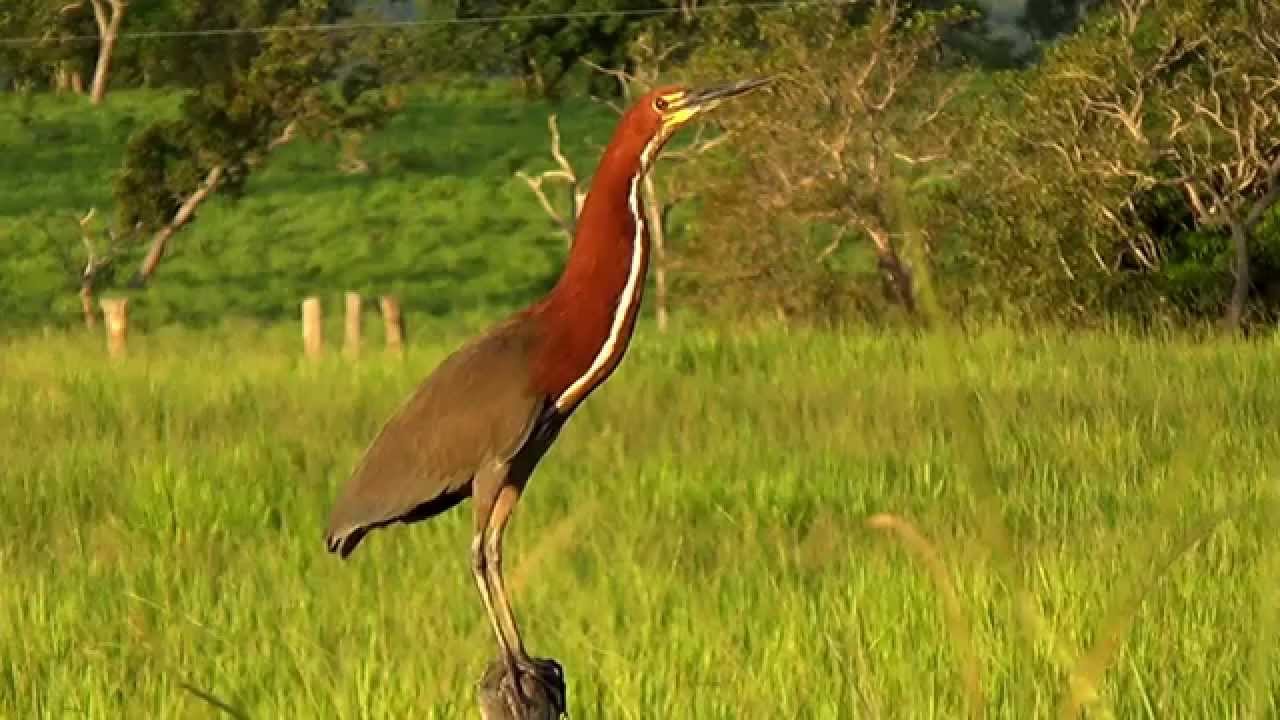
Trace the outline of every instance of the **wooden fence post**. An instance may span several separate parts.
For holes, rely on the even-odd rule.
[[[380,304],[384,325],[387,351],[397,355],[403,354],[403,338],[404,332],[403,321],[398,300],[393,296],[385,295],[380,298]]]
[[[345,319],[344,352],[350,359],[359,356],[361,340],[361,298],[359,293],[353,292],[347,292],[345,296]]]
[[[100,303],[104,316],[104,323],[106,328],[108,353],[112,357],[121,357],[125,355],[127,350],[128,318],[127,314],[128,298],[101,298]]]
[[[323,336],[321,306],[320,299],[314,296],[305,298],[301,305],[302,311],[303,337],[305,354],[308,358],[315,359],[321,355],[323,344]]]

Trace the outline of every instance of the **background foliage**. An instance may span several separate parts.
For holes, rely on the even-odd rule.
[[[1221,220],[1195,213],[1180,172],[1203,167],[1200,198],[1229,185],[1230,134],[1201,121],[1193,132],[1210,134],[1190,162],[1176,163],[1179,141],[1153,144],[1175,116],[1190,119],[1215,77],[1253,76],[1253,83],[1219,84],[1233,112],[1254,103],[1269,113],[1280,94],[1264,82],[1280,53],[1265,29],[1275,10],[1258,0],[1228,6],[1211,0],[1010,3],[925,0],[763,8],[747,3],[683,0],[618,5],[587,0],[532,0],[528,2],[210,2],[179,0],[130,6],[125,33],[276,26],[271,33],[126,38],[117,45],[109,102],[90,109],[56,90],[60,78],[93,69],[96,30],[84,12],[63,13],[42,0],[22,0],[0,13],[0,36],[39,38],[39,42],[0,44],[2,158],[7,169],[0,225],[0,278],[8,328],[71,322],[86,259],[73,218],[97,208],[92,233],[116,258],[92,280],[98,292],[133,292],[141,320],[207,322],[221,314],[274,320],[291,314],[302,295],[354,289],[401,292],[411,313],[512,308],[551,284],[562,255],[553,228],[512,174],[548,165],[544,119],[553,111],[584,185],[612,120],[599,101],[613,99],[619,86],[595,67],[620,69],[651,81],[705,82],[730,77],[777,74],[775,86],[715,115],[706,124],[731,138],[692,162],[660,164],[661,192],[684,199],[668,217],[669,266],[677,307],[799,322],[882,322],[915,315],[916,275],[926,269],[945,308],[965,318],[1100,325],[1121,319],[1139,326],[1229,320],[1249,327],[1272,322],[1280,297],[1276,211],[1266,206],[1242,246]],[[225,169],[216,189],[169,242],[163,265],[145,294],[127,287],[154,234],[172,222],[215,167]],[[1280,145],[1274,123],[1256,133],[1255,177],[1241,197],[1264,205],[1273,195]],[[1143,91],[1141,141],[1098,107]],[[1181,42],[1196,46],[1148,88],[1135,74]],[[342,24],[409,20],[418,25],[342,30]],[[1231,28],[1213,45],[1194,45],[1206,27]],[[1059,145],[1090,161],[1063,163]],[[287,28],[337,22],[327,31]]]

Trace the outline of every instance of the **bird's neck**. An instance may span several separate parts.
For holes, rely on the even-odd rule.
[[[647,158],[644,147],[636,148],[614,141],[603,155],[577,222],[574,240],[564,269],[555,287],[535,311],[541,317],[545,339],[538,375],[541,384],[559,409],[568,413],[615,370],[629,344],[642,299],[650,253],[641,189]]]

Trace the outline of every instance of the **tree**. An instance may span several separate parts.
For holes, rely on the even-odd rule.
[[[660,26],[690,25],[698,8],[709,3],[705,0],[522,0],[503,2],[488,0],[457,0],[456,18],[505,17],[499,25],[481,28],[458,27],[455,33],[472,38],[471,47],[481,63],[493,64],[494,58],[504,58],[505,70],[516,73],[524,82],[529,95],[549,98],[559,96],[569,78],[574,77],[589,89],[599,92],[612,92],[615,88],[607,80],[587,70],[583,61],[606,67],[633,70],[627,55],[632,42],[641,32]],[[477,35],[483,36],[486,42],[474,42]]]
[[[556,164],[556,168],[544,171],[535,176],[521,170],[516,172],[516,176],[523,180],[534,194],[543,210],[553,222],[564,237],[567,247],[571,247],[576,229],[576,222],[586,198],[587,192],[572,164],[563,153],[561,146],[561,138],[556,114],[552,113],[548,117],[548,127],[550,139],[550,153]],[[558,203],[552,200],[544,187],[546,181],[554,181],[564,184],[566,203]]]
[[[105,97],[111,64],[120,31],[128,6],[127,0],[88,0],[97,29],[98,47],[90,93],[91,104],[100,105]],[[61,12],[66,13],[83,11],[84,1],[65,5]]]
[[[59,229],[50,230],[48,224],[43,230],[45,242],[58,258],[60,266],[76,291],[80,302],[82,317],[87,329],[96,328],[98,309],[95,296],[98,288],[110,282],[120,248],[116,235],[109,227],[106,231],[107,239],[103,242],[94,227],[96,208],[90,208],[83,216],[73,215],[71,219],[77,227],[79,244],[83,253],[74,252],[65,240],[64,223],[57,223]]]
[[[72,39],[93,33],[91,23],[78,12],[79,5],[73,2],[69,4],[55,0],[18,0],[0,10],[0,33],[7,37],[20,38],[17,42],[0,44],[0,66],[8,66],[16,83],[29,87],[51,86],[58,92],[84,92],[84,72],[91,62],[92,54],[90,45]]]
[[[732,169],[718,168],[709,186],[705,215],[717,221],[700,227],[700,237],[715,244],[707,263],[708,272],[762,291],[768,283],[778,283],[773,292],[780,308],[788,304],[824,304],[840,280],[820,268],[850,240],[863,237],[870,242],[887,299],[908,313],[914,313],[916,301],[911,268],[898,245],[889,188],[896,174],[939,163],[947,154],[948,138],[935,131],[938,121],[961,87],[960,77],[942,71],[941,32],[964,15],[910,11],[893,0],[879,0],[849,16],[850,9],[835,7],[796,8],[762,14],[756,26],[759,41],[718,43],[699,55],[699,72],[726,77],[777,75],[765,101],[739,105],[719,117],[724,125],[756,139],[767,151],[741,154]],[[771,222],[761,226],[761,209]]]
[[[99,48],[90,95],[91,102],[96,105],[101,103],[105,96],[111,59],[125,14],[127,6],[126,0],[90,0],[93,8],[94,17],[99,30]]]
[[[175,233],[193,218],[199,206],[217,191],[233,196],[243,192],[248,177],[274,149],[300,135],[331,140],[343,133],[378,127],[392,112],[380,87],[376,55],[383,46],[369,36],[331,35],[293,28],[323,21],[331,7],[311,6],[306,10],[285,10],[274,22],[279,27],[266,35],[244,69],[229,68],[227,75],[192,92],[183,103],[180,118],[156,122],[131,138],[115,189],[120,225],[151,233],[151,241],[133,282],[142,286],[154,275]],[[352,66],[365,67],[366,71],[354,72]]]
[[[1026,177],[1028,184],[1064,183],[1084,210],[1079,238],[1092,247],[1098,265],[1108,273],[1128,266],[1143,272],[1159,272],[1170,243],[1152,227],[1151,206],[1167,198],[1177,198],[1195,226],[1230,236],[1232,285],[1224,310],[1224,325],[1235,330],[1243,322],[1251,285],[1250,256],[1254,233],[1280,196],[1280,7],[1268,0],[1223,3],[1210,0],[1117,0],[1113,7],[1047,54],[1044,64],[1017,82],[1027,117],[1008,128],[1024,146],[1046,154],[1054,162],[1043,173]]]

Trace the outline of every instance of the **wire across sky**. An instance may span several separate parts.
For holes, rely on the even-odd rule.
[[[659,7],[616,10],[578,11],[492,16],[438,18],[398,21],[352,22],[165,31],[161,30],[122,32],[117,36],[117,41],[245,35],[259,35],[279,31],[349,32],[388,29],[409,29],[422,27],[452,25],[477,25],[564,19],[583,19],[617,17],[641,17],[685,13],[700,13],[720,11],[782,9],[796,7],[853,5],[863,0],[774,0],[688,7]],[[99,35],[86,35],[0,38],[0,46],[13,47],[99,41]]]

